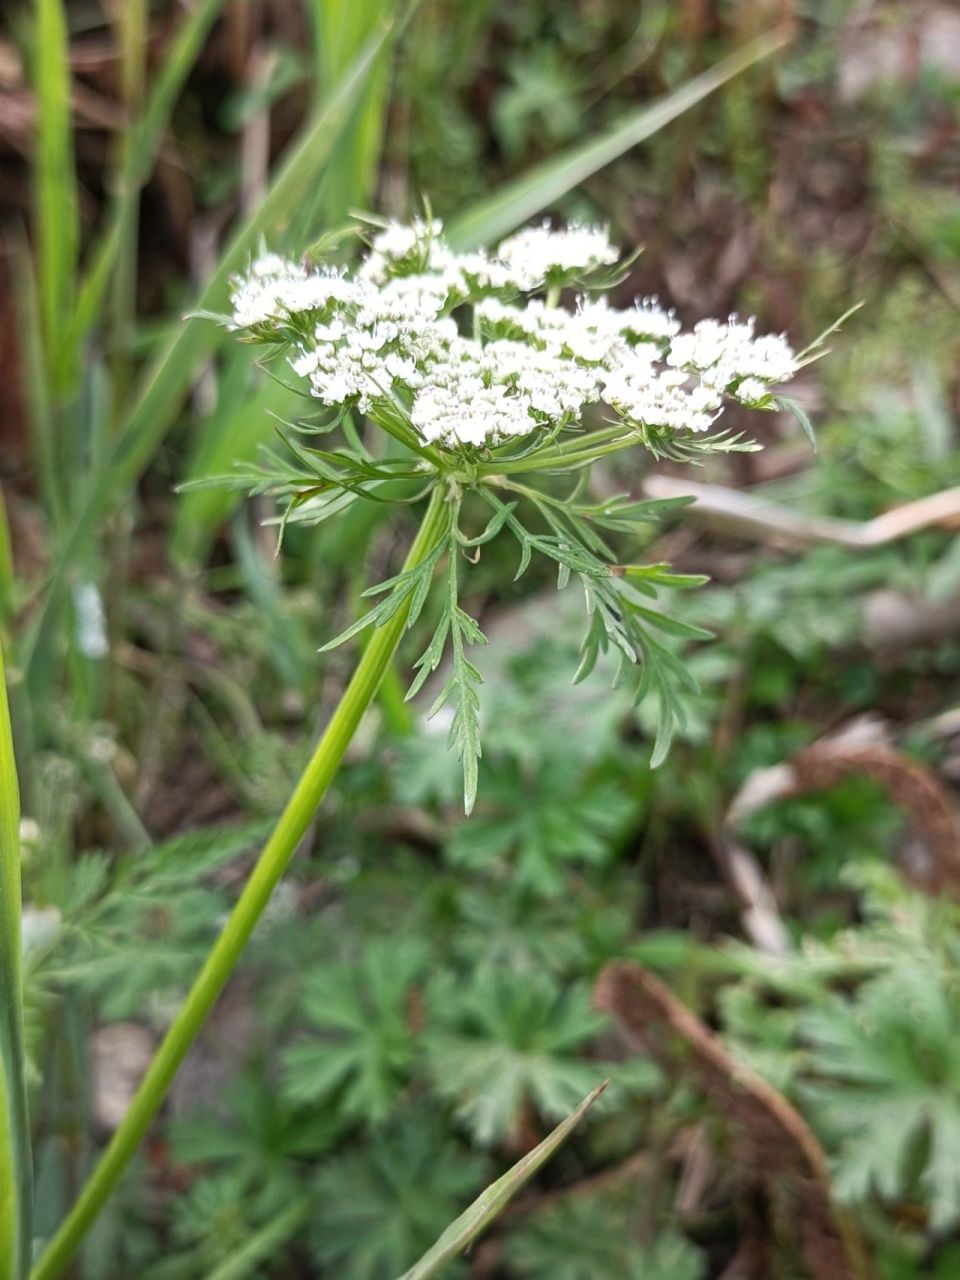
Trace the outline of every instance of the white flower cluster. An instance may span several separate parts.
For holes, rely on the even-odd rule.
[[[749,405],[768,405],[773,388],[793,375],[797,362],[782,336],[755,337],[753,323],[704,321],[685,334],[674,315],[648,299],[622,310],[583,296],[571,310],[552,304],[558,288],[586,281],[618,258],[604,229],[576,225],[556,232],[545,225],[526,229],[502,242],[494,253],[455,253],[444,241],[440,222],[390,223],[374,237],[366,257],[352,274],[330,268],[313,270],[268,254],[235,286],[231,324],[261,339],[291,343],[293,369],[309,379],[313,394],[327,406],[353,405],[376,420],[380,410],[401,411],[425,442],[450,449],[490,447],[541,429],[574,424],[589,405],[605,404],[629,424],[684,433],[708,430],[728,396]]]
[[[497,255],[514,277],[523,291],[531,291],[540,287],[547,281],[573,273],[582,275],[617,262],[620,252],[610,242],[605,230],[575,224],[565,229],[554,230],[546,222],[539,226],[524,229],[500,243]]]
[[[332,304],[345,304],[353,300],[356,290],[355,284],[341,272],[330,269],[312,272],[275,254],[267,254],[254,262],[247,276],[241,280],[231,297],[233,312],[230,326],[236,329],[267,329],[281,325],[289,316],[324,310]]]

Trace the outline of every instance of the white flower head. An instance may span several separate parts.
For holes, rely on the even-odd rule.
[[[552,279],[577,278],[601,267],[614,264],[619,258],[619,251],[611,243],[606,229],[574,223],[563,229],[555,230],[545,221],[540,226],[526,228],[501,242],[497,250],[497,257],[506,265],[523,291],[533,289]]]
[[[490,449],[509,440],[578,425],[589,407],[604,405],[626,423],[683,435],[708,431],[722,411],[724,396],[762,408],[770,406],[772,389],[795,372],[796,360],[783,336],[755,336],[754,322],[704,320],[686,333],[674,314],[648,298],[622,309],[592,295],[579,298],[570,309],[555,305],[551,290],[616,262],[618,255],[605,229],[576,224],[558,231],[545,224],[521,231],[502,242],[495,254],[453,251],[443,238],[440,221],[417,220],[409,225],[391,222],[375,236],[357,269],[309,268],[271,254],[263,255],[234,287],[232,327],[248,329],[259,340],[287,342],[293,371],[307,379],[313,396],[332,409],[353,406],[376,421],[400,414],[425,444],[459,453]]]
[[[720,391],[734,392],[743,379],[749,380],[754,391],[758,382],[764,385],[764,395],[774,386],[786,381],[794,375],[798,367],[792,350],[783,335],[766,335],[756,338],[754,319],[742,323],[732,316],[726,324],[710,319],[699,322],[691,332],[677,335],[672,341],[667,361],[673,366],[698,374],[702,381]],[[748,402],[760,400],[762,395],[748,395],[739,397]]]

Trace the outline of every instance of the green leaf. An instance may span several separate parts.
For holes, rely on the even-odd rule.
[[[804,1089],[838,1151],[836,1171],[838,1193],[847,1200],[863,1203],[873,1192],[890,1201],[921,1194],[930,1208],[932,1229],[947,1230],[960,1221],[960,1166],[954,1144],[960,1140],[960,1062],[956,1051],[960,1030],[960,1004],[955,966],[930,953],[903,957],[902,951],[892,969],[864,983],[853,998],[836,998],[804,1015],[798,1023],[800,1037],[809,1045],[809,1065],[815,1081]]]
[[[790,412],[799,424],[810,443],[815,454],[819,450],[812,421],[806,411],[799,402],[792,398],[780,395],[775,398],[775,403],[782,409]]]
[[[465,646],[469,644],[486,644],[486,638],[475,621],[458,605],[458,556],[459,538],[454,525],[448,544],[447,576],[442,615],[430,644],[416,664],[419,670],[407,694],[410,698],[419,690],[428,675],[439,666],[448,637],[451,645],[452,672],[430,709],[427,718],[432,718],[449,702],[453,703],[453,715],[450,726],[449,745],[455,750],[463,768],[465,813],[469,816],[473,809],[478,789],[479,761],[481,755],[479,686],[484,682],[480,672],[466,656]]]
[[[277,1182],[290,1191],[299,1183],[300,1159],[325,1153],[332,1145],[339,1131],[331,1115],[316,1111],[306,1114],[280,1094],[264,1069],[252,1068],[228,1084],[218,1112],[200,1111],[178,1117],[169,1127],[172,1151],[176,1161],[195,1166],[209,1166],[231,1177],[239,1193],[255,1193]]]
[[[309,1199],[297,1200],[256,1233],[226,1261],[207,1274],[204,1280],[245,1280],[259,1263],[276,1260],[278,1248],[287,1242],[303,1225],[309,1215]]]
[[[414,940],[389,941],[380,939],[370,942],[359,963],[327,965],[307,979],[304,1001],[307,1018],[324,1035],[292,1045],[284,1055],[286,1096],[298,1103],[314,1105],[335,1095],[339,1115],[371,1126],[385,1119],[406,1081],[415,1056],[416,1040],[410,1024],[407,1000],[412,984],[424,971],[428,958],[426,947]]]
[[[56,388],[64,379],[64,328],[73,309],[78,238],[78,202],[74,167],[70,111],[71,82],[68,55],[68,37],[65,9],[60,0],[37,0],[32,57],[38,116],[34,166],[36,174],[35,208],[40,306],[48,372]]]
[[[485,771],[483,808],[469,822],[456,825],[447,844],[446,856],[453,865],[479,871],[508,866],[511,885],[521,893],[531,892],[541,897],[561,896],[569,882],[570,868],[607,865],[616,855],[616,837],[636,805],[615,781],[598,778],[585,769],[583,759],[560,755],[549,742],[536,743],[537,785],[533,789],[525,785],[531,757],[515,761],[498,759]]]
[[[0,1274],[13,1280],[26,1276],[31,1244],[31,1196],[32,1180],[24,1064],[21,952],[21,917],[19,793],[6,689],[2,647],[0,643]]]
[[[378,1129],[375,1140],[366,1145],[354,1142],[343,1155],[322,1168],[316,1182],[318,1195],[313,1250],[325,1273],[342,1280],[381,1280],[400,1271],[427,1249],[467,1196],[474,1195],[485,1177],[485,1162],[454,1139],[437,1106],[431,1102],[405,1108],[402,1115]]]
[[[437,979],[427,994],[433,1017],[428,1053],[435,1089],[458,1106],[456,1110],[481,1145],[488,1145],[512,1137],[524,1108],[532,1104],[542,1116],[560,1119],[597,1080],[597,1066],[581,1059],[579,1052],[603,1026],[603,1018],[591,1009],[587,995],[580,987],[562,991],[557,983],[543,974],[524,974],[521,982],[511,970],[482,969],[468,986],[445,975]]]
[[[307,221],[326,226],[335,225],[351,208],[367,208],[374,189],[382,144],[386,113],[389,61],[385,49],[373,69],[344,138],[344,144],[333,157],[322,187],[315,198],[320,210],[307,209]],[[316,66],[316,85],[323,86],[335,84],[379,25],[388,18],[393,7],[391,0],[354,0],[346,6],[339,0],[309,0],[306,9],[311,22]]]
[[[503,1247],[511,1271],[526,1280],[701,1280],[705,1270],[705,1258],[686,1238],[672,1231],[659,1233],[650,1245],[641,1244],[637,1237],[637,1182],[599,1192],[574,1190],[557,1198],[545,1208],[524,1215],[519,1226],[508,1233]]]
[[[605,134],[586,143],[575,146],[528,172],[453,221],[446,231],[453,248],[462,251],[496,241],[551,204],[628,150],[648,138],[740,73],[783,46],[789,37],[781,31],[761,36],[653,104],[631,113]]]
[[[351,229],[328,232],[317,239],[317,227],[337,226],[355,206],[366,206],[371,198],[388,100],[386,92],[391,40],[384,40],[359,93],[353,115],[341,133],[311,198],[304,201],[286,235],[287,241],[299,251],[305,240],[314,240],[307,254],[313,258],[351,234]],[[272,383],[252,390],[249,352],[240,348],[221,384],[221,402],[198,440],[185,472],[190,479],[223,471],[243,459],[251,457],[268,432],[271,417],[286,419],[297,410],[297,394]],[[318,74],[315,83],[322,88],[338,84],[368,41],[389,17],[390,5],[384,0],[360,0],[345,7],[339,0],[311,0],[306,9],[312,22]],[[177,506],[172,537],[173,553],[177,561],[188,562],[205,554],[214,531],[237,501],[234,494],[221,490],[191,494]]]
[[[498,1180],[489,1186],[467,1210],[449,1226],[429,1251],[402,1276],[400,1280],[427,1280],[466,1249],[475,1238],[493,1221],[503,1208],[563,1143],[607,1086],[605,1082],[595,1088],[553,1132]]]

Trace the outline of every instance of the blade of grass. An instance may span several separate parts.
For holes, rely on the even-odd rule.
[[[590,1093],[568,1117],[545,1139],[499,1179],[484,1190],[468,1209],[447,1228],[432,1247],[400,1280],[425,1280],[433,1276],[465,1250],[470,1244],[492,1221],[532,1176],[556,1151],[607,1087],[606,1080]]]
[[[209,476],[228,475],[238,463],[255,458],[258,447],[268,439],[277,420],[291,420],[303,406],[295,403],[296,397],[267,377],[257,388],[250,388],[253,358],[250,349],[238,344],[224,359],[216,409],[197,438],[191,455],[184,469],[184,484]],[[215,532],[236,505],[237,495],[226,487],[185,490],[176,505],[170,535],[171,559],[184,569],[204,559]]]
[[[219,346],[225,332],[208,320],[192,316],[176,328],[169,342],[144,374],[139,396],[123,431],[63,543],[37,622],[27,645],[25,665],[29,681],[50,644],[70,571],[100,523],[129,494],[175,417],[197,367]],[[290,148],[260,208],[237,229],[197,303],[197,311],[218,311],[227,306],[230,277],[240,270],[262,236],[282,234],[329,157],[388,32],[387,25],[367,45],[329,99]]]
[[[236,1251],[231,1258],[207,1275],[206,1280],[245,1280],[257,1264],[272,1258],[275,1250],[288,1241],[308,1218],[309,1201],[305,1198],[294,1203],[255,1234]]]
[[[201,0],[180,23],[142,109],[133,120],[117,175],[103,231],[89,258],[80,286],[67,337],[68,349],[77,349],[96,319],[124,240],[124,228],[135,223],[140,190],[149,175],[175,103],[224,0]]]
[[[625,152],[651,136],[743,71],[785,45],[790,36],[781,30],[763,35],[748,43],[711,68],[652,104],[629,114],[602,136],[572,147],[513,181],[454,220],[446,231],[453,248],[468,249],[496,241],[564,195]]]
[[[312,662],[315,649],[300,619],[291,612],[288,599],[282,590],[277,563],[272,556],[268,559],[255,541],[241,511],[232,523],[232,545],[241,583],[249,599],[265,622],[269,643],[268,649],[270,661],[277,675],[288,687],[303,691],[307,689],[308,663]]]
[[[32,1178],[24,1066],[21,957],[21,910],[19,809],[19,793],[6,688],[2,644],[0,640],[0,1275],[16,1280],[26,1275],[31,1243],[31,1198]]]
[[[373,191],[384,128],[389,65],[388,51],[384,49],[371,73],[361,100],[327,171],[315,205],[306,211],[308,226],[303,235],[304,243],[311,238],[315,226],[336,226],[351,208],[366,207]],[[318,86],[334,85],[372,33],[393,7],[390,0],[353,0],[349,5],[337,0],[310,0],[307,7],[313,31]]]
[[[341,225],[353,207],[366,207],[372,197],[385,120],[390,48],[385,42],[358,99],[353,119],[341,134],[313,199],[305,202],[291,231],[291,244],[298,246],[311,242],[324,227]],[[269,437],[273,419],[289,419],[298,413],[297,397],[276,384],[264,387],[252,401],[246,387],[251,361],[249,352],[239,351],[241,369],[231,373],[215,415],[199,437],[184,473],[185,484],[210,475],[225,474],[237,463],[253,459],[260,444]],[[334,85],[384,19],[391,6],[384,0],[359,0],[347,7],[338,0],[310,0],[307,11],[312,23],[318,85]],[[178,505],[171,539],[172,553],[177,562],[185,566],[204,557],[217,530],[239,501],[240,494],[224,488],[188,491]],[[243,383],[240,397],[233,396],[233,379]],[[236,401],[230,412],[223,411],[231,399]]]
[[[0,487],[0,629],[7,623],[13,614],[15,595],[15,583],[9,523],[2,487]]]
[[[68,38],[64,7],[59,0],[37,0],[33,51],[33,73],[37,105],[37,127],[34,166],[36,185],[34,196],[41,315],[47,367],[55,389],[61,385],[66,377],[64,327],[73,309],[78,238],[78,212],[70,117],[70,74],[68,58]]]
[[[15,250],[12,256],[13,268],[13,299],[22,356],[21,378],[24,398],[30,421],[30,441],[34,465],[47,517],[55,531],[61,528],[65,518],[65,500],[62,488],[62,476],[57,465],[54,437],[54,418],[50,387],[45,358],[39,292],[26,244],[17,244],[15,239]]]
[[[132,372],[128,354],[128,336],[133,332],[136,310],[139,227],[138,203],[121,191],[123,211],[118,223],[117,251],[110,298],[110,361],[113,385],[113,421],[117,416],[117,410],[125,401]],[[146,68],[146,34],[148,17],[146,0],[127,0],[114,14],[117,44],[120,52],[120,74],[125,122],[116,146],[117,171],[122,174],[127,170],[136,132],[134,123],[140,114]]]
[[[180,1065],[224,987],[277,884],[287,868],[330,785],[404,633],[412,604],[409,596],[401,607],[373,634],[313,754],[246,881],[243,890],[165,1034],[122,1119],[74,1205],[34,1265],[30,1280],[54,1280],[61,1276],[125,1170],[157,1112]],[[449,534],[451,517],[441,489],[435,487],[402,571],[407,572],[420,564]]]

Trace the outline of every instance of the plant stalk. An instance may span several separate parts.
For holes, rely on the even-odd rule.
[[[116,1185],[161,1104],[177,1070],[226,983],[273,890],[286,869],[337,770],[362,717],[372,701],[404,631],[410,605],[406,605],[374,633],[332,717],[273,832],[262,851],[227,922],[160,1045],[124,1117],[78,1199],[30,1273],[30,1280],[52,1280],[60,1276]],[[422,523],[405,563],[405,570],[414,567],[435,546],[446,530],[448,511],[439,485],[433,492]]]
[[[636,443],[636,434],[624,432],[624,428],[619,425],[579,436],[568,442],[546,448],[527,458],[498,460],[480,464],[478,471],[482,477],[527,473],[531,471],[560,468],[572,464],[581,464]]]
[[[21,945],[21,884],[20,880],[19,793],[5,680],[2,642],[0,638],[0,1277],[17,1280],[26,1275],[30,1250],[32,1173],[24,1063]]]

